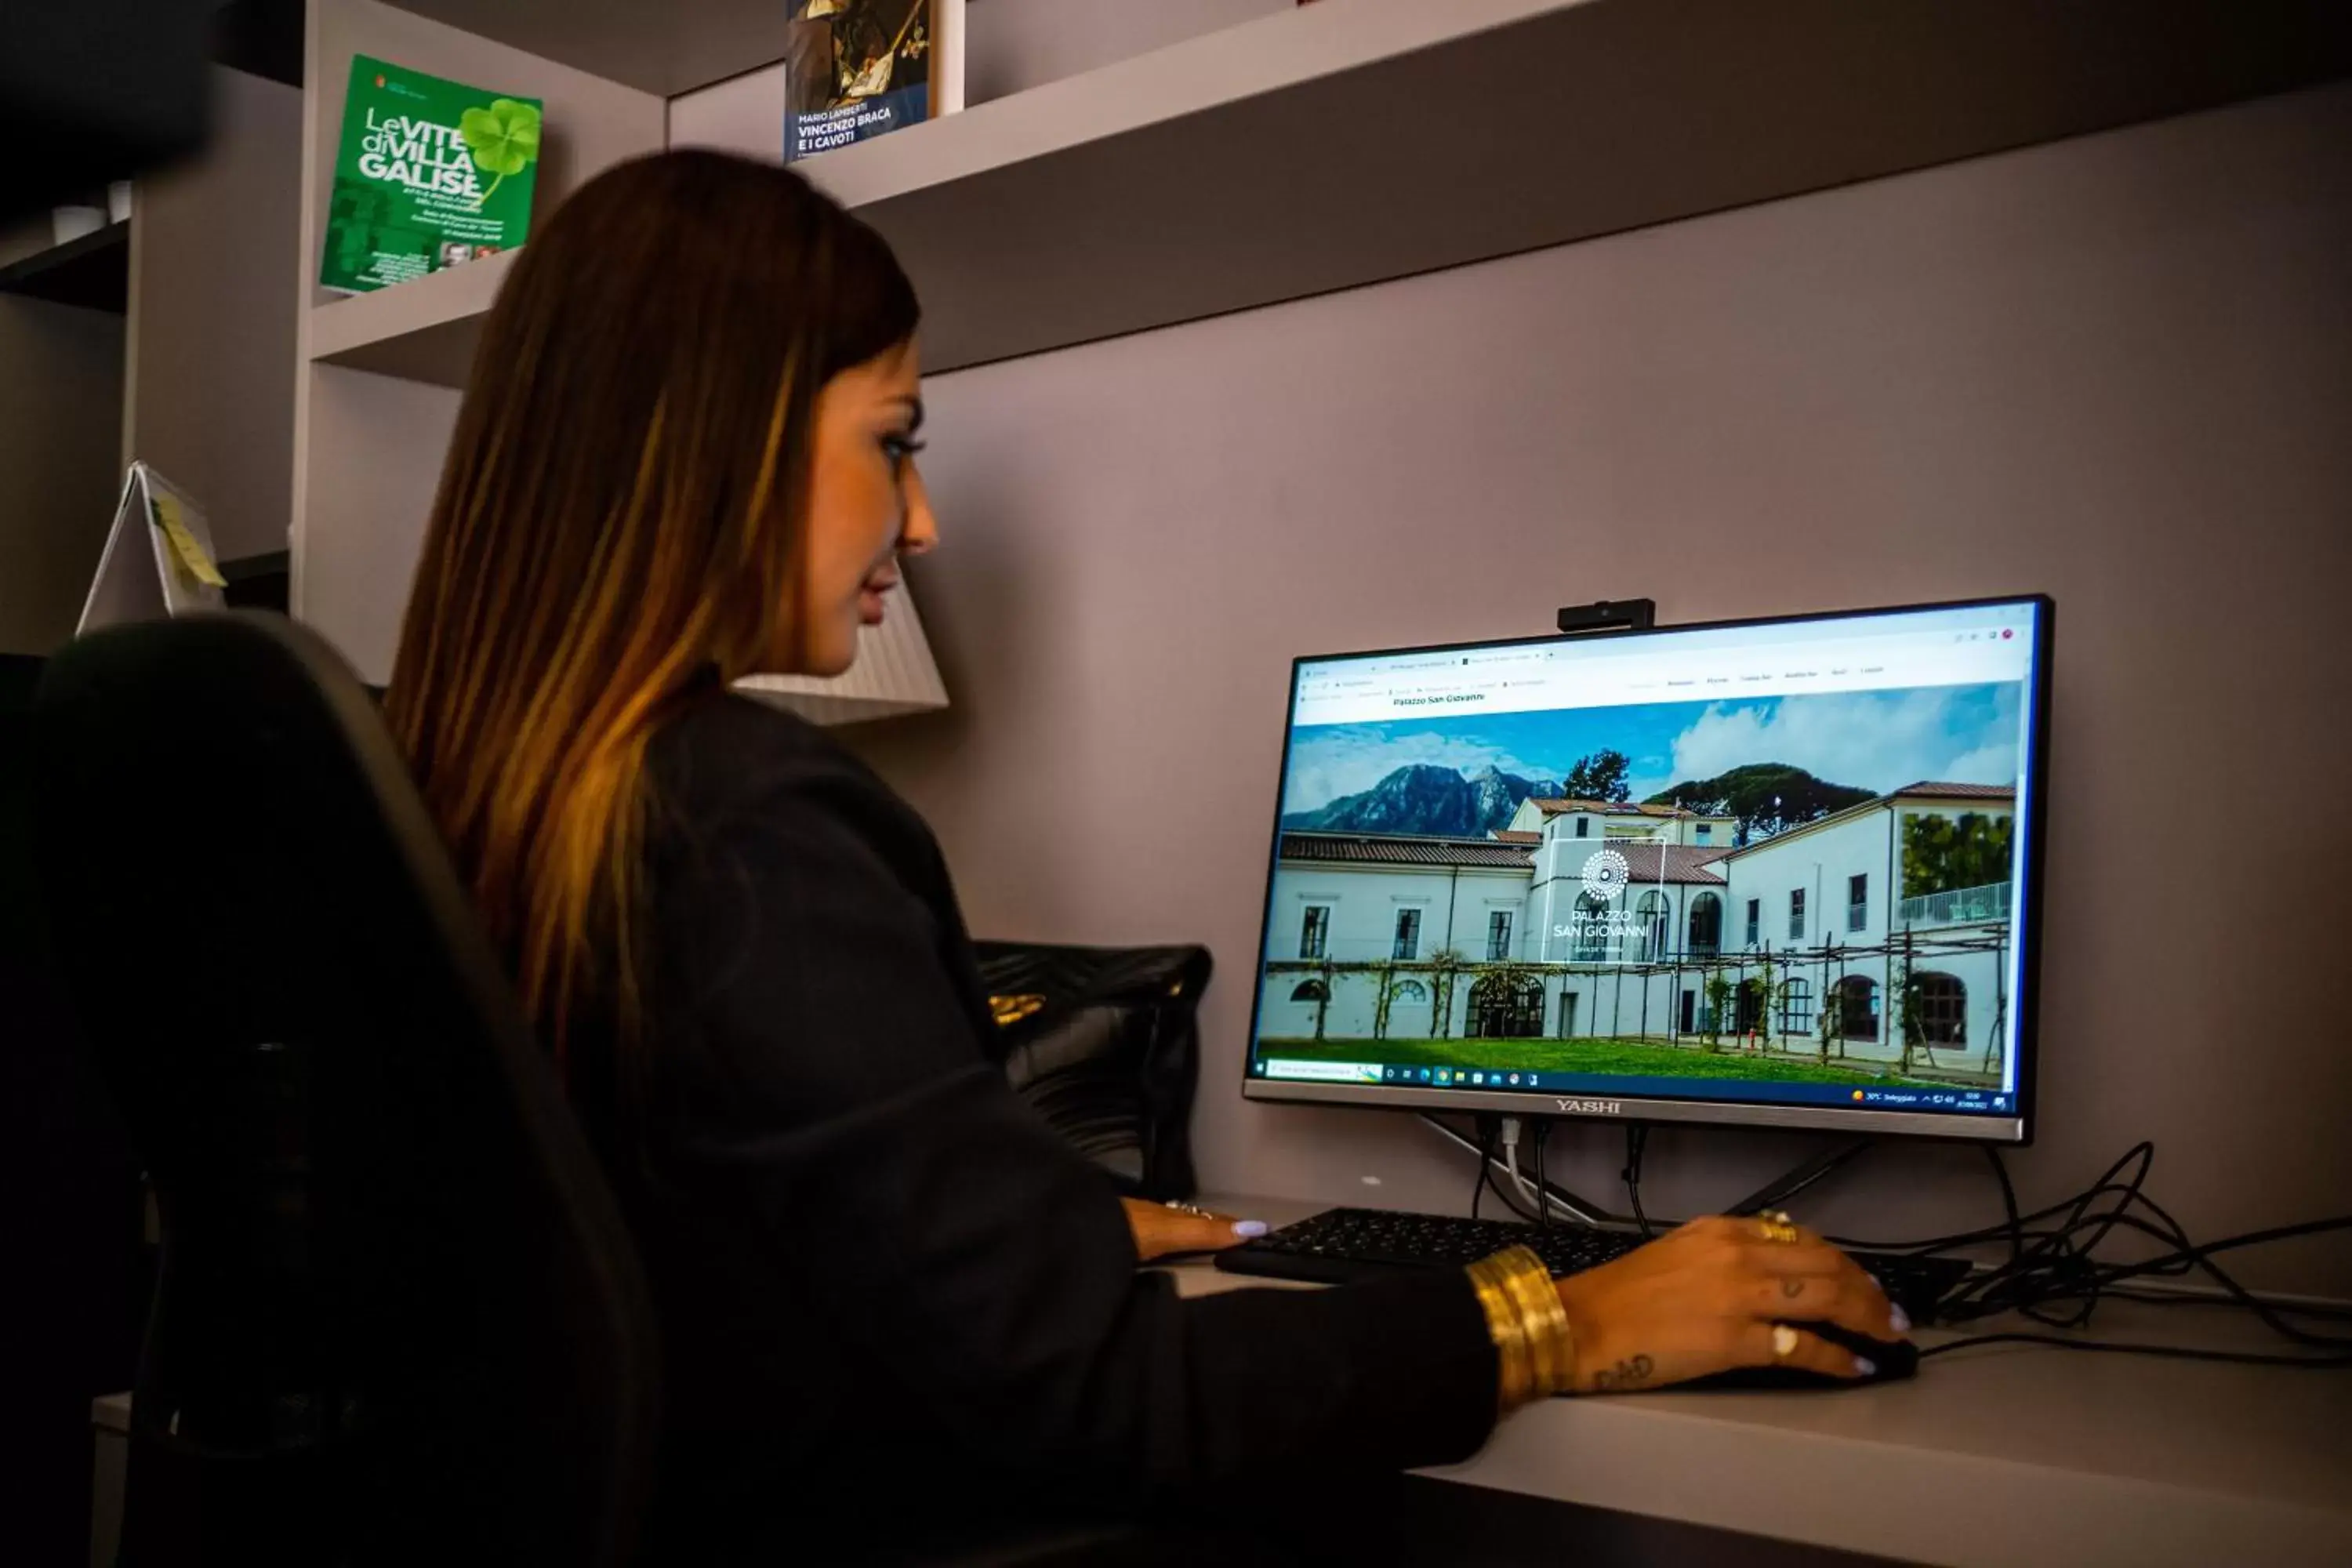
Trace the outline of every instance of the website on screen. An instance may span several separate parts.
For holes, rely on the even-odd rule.
[[[2038,614],[2031,602],[1623,636],[1305,660],[1295,678],[1250,1071],[1267,1079],[1561,1095],[1626,1095],[2015,1115],[2020,908]]]

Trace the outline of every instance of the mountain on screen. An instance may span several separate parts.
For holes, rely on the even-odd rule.
[[[1472,774],[1433,764],[1414,764],[1394,770],[1369,790],[1337,798],[1318,808],[1285,815],[1281,826],[1292,830],[1376,833],[1389,835],[1480,837],[1507,825],[1527,798],[1558,798],[1564,791],[1558,780],[1530,780],[1488,766]]]

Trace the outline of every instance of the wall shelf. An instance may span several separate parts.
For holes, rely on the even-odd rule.
[[[457,29],[644,91],[668,98],[778,60],[784,53],[788,7],[782,0],[695,0],[690,8],[648,0],[394,0],[400,7]]]
[[[1978,0],[1969,5],[1867,5],[1841,0],[1354,0],[1265,17],[812,160],[802,167],[890,237],[924,295],[926,369],[944,371],[1604,235],[2284,90],[2352,72],[2352,11],[2289,0]],[[457,386],[499,277],[470,268],[316,311],[313,358]]]
[[[452,387],[464,386],[482,321],[518,252],[508,251],[373,292],[356,294],[310,306],[312,360]]]
[[[1267,18],[813,161],[810,172],[872,220],[897,246],[926,300],[926,367],[954,368],[1566,243],[2172,114],[2306,83],[2352,69],[2352,20],[2342,8],[2259,0],[2092,0],[1885,5],[1841,0],[1350,0]]]
[[[0,292],[121,314],[126,313],[129,284],[130,221],[117,221],[79,238],[27,256],[0,269]]]

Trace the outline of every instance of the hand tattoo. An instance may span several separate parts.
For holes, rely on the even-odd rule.
[[[1604,1392],[1638,1387],[1648,1381],[1654,1372],[1654,1361],[1644,1353],[1620,1360],[1613,1367],[1594,1373],[1593,1387],[1595,1392]]]
[[[1780,1289],[1784,1298],[1793,1300],[1801,1294],[1803,1287],[1803,1280],[1794,1275],[1782,1278]]]

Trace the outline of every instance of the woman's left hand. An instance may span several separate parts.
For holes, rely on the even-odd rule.
[[[1132,1198],[1123,1200],[1139,1258],[1148,1262],[1175,1254],[1222,1250],[1266,1233],[1265,1223]]]

